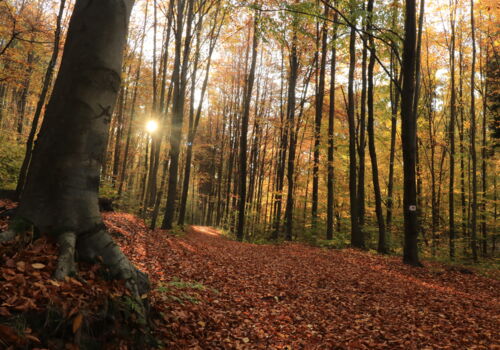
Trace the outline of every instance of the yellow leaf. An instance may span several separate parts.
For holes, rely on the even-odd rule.
[[[32,266],[34,269],[41,269],[45,268],[45,265],[41,263],[33,263]]]
[[[47,281],[54,286],[60,287],[61,285],[60,283],[54,280],[51,279]]]
[[[250,339],[246,337],[241,339],[243,340],[242,341],[245,343],[249,343],[250,341]]]

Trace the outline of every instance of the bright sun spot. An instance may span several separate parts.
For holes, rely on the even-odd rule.
[[[156,121],[152,120],[151,120],[147,122],[146,127],[147,132],[151,133],[155,132],[158,128],[158,123]]]

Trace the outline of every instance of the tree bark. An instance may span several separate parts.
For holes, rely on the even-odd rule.
[[[471,120],[470,135],[470,150],[472,163],[472,167],[471,171],[472,175],[472,196],[471,219],[471,243],[473,259],[476,263],[478,261],[477,242],[477,168],[476,139],[476,126],[475,103],[475,97],[474,93],[475,89],[475,75],[476,53],[475,31],[474,8],[474,0],[470,0],[471,24],[472,55],[470,89],[471,100],[470,105],[470,116]]]
[[[33,225],[41,231],[59,237],[61,252],[56,277],[61,278],[72,271],[75,247],[80,260],[96,261],[101,256],[104,264],[109,267],[113,277],[125,279],[130,289],[137,295],[142,294],[147,286],[145,275],[138,271],[122,252],[105,230],[99,211],[98,202],[99,177],[108,136],[110,119],[120,86],[122,57],[126,40],[128,24],[133,1],[108,1],[95,2],[81,1],[76,3],[70,22],[61,66],[34,151],[16,221],[24,221]]]
[[[169,175],[165,213],[162,224],[162,229],[172,229],[176,206],[178,177],[180,146],[182,135],[182,131],[184,112],[186,84],[187,66],[190,50],[191,43],[194,0],[177,0],[177,11],[175,43],[175,50],[174,69],[172,79],[174,86],[173,95],[172,118],[170,141],[170,158]],[[186,19],[186,37],[184,41],[184,50],[182,50],[182,37],[184,25],[184,15],[185,1],[189,1]]]
[[[285,240],[292,241],[293,223],[293,210],[294,200],[293,196],[294,186],[294,172],[295,162],[296,146],[295,119],[296,91],[298,68],[299,63],[297,53],[297,35],[294,27],[290,56],[290,69],[288,85],[287,112],[287,128],[289,129],[290,141],[290,145],[288,157],[288,166],[287,171],[288,187],[287,200],[285,214]]]
[[[326,239],[329,240],[333,239],[334,227],[334,212],[335,208],[334,195],[334,134],[335,112],[335,96],[336,74],[336,50],[337,30],[337,26],[334,24],[332,36],[331,66],[330,85],[330,103],[328,125],[328,150],[327,183],[327,224]],[[339,14],[335,13],[334,22],[336,22]]]
[[[359,212],[357,191],[356,184],[357,179],[356,172],[356,143],[355,120],[354,81],[354,73],[356,60],[355,53],[355,40],[356,36],[355,29],[351,27],[350,32],[350,37],[349,52],[350,58],[348,78],[348,113],[349,135],[349,183],[350,203],[351,225],[351,245],[358,248],[364,248],[365,244],[363,234],[359,227]]]
[[[416,119],[413,110],[415,82],[416,30],[416,7],[415,0],[406,0],[405,11],[405,35],[403,47],[403,59],[402,70],[403,82],[401,102],[402,134],[402,141],[404,169],[404,197],[403,201],[404,223],[404,230],[405,234],[403,258],[404,263],[416,266],[421,265],[418,256],[418,222],[416,202]]]

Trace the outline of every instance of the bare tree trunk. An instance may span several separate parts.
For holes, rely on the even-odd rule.
[[[292,240],[293,224],[293,210],[294,200],[293,196],[294,186],[294,176],[295,158],[297,138],[295,131],[295,118],[296,90],[298,67],[299,65],[297,53],[297,36],[294,30],[292,41],[290,56],[290,69],[288,87],[287,110],[287,126],[289,130],[290,140],[290,147],[288,157],[288,167],[287,171],[288,187],[287,199],[285,215],[286,222],[285,225],[285,240]],[[317,193],[316,195],[316,202],[317,200]]]
[[[17,197],[20,197],[23,189],[32,155],[34,139],[38,128],[38,124],[42,111],[52,80],[54,70],[59,52],[59,46],[61,34],[61,24],[63,12],[64,12],[65,0],[61,0],[58,15],[56,21],[56,27],[54,37],[54,43],[51,57],[45,73],[42,88],[38,100],[29,135],[27,141],[24,159],[20,170],[19,177],[16,189],[16,193]]]
[[[244,237],[245,227],[245,212],[246,206],[247,186],[247,139],[251,99],[255,77],[255,73],[257,56],[258,41],[259,37],[257,26],[259,21],[258,12],[254,13],[254,27],[251,64],[246,83],[242,117],[241,120],[241,127],[239,157],[240,180],[239,185],[238,219],[236,234],[238,240],[242,241]]]
[[[471,71],[470,90],[471,97],[470,110],[471,125],[470,130],[470,148],[472,163],[472,167],[471,171],[472,175],[472,200],[471,231],[471,242],[473,259],[476,263],[478,261],[477,242],[477,170],[476,139],[476,127],[475,104],[475,98],[474,94],[475,88],[475,75],[476,53],[475,31],[474,10],[474,0],[470,0],[471,24],[472,55]]]
[[[365,245],[363,232],[359,229],[359,221],[358,217],[359,213],[356,183],[357,178],[356,173],[356,146],[355,123],[354,78],[354,73],[356,60],[355,53],[355,40],[356,34],[354,28],[350,28],[350,42],[349,47],[350,59],[348,79],[348,113],[349,135],[349,182],[351,223],[351,244],[355,247],[360,248],[364,248]]]
[[[182,131],[184,112],[186,84],[187,66],[189,57],[192,34],[191,29],[192,27],[194,0],[177,0],[177,11],[175,45],[175,52],[174,71],[172,76],[172,80],[174,84],[172,114],[172,119],[170,141],[170,158],[169,175],[165,213],[162,224],[162,229],[172,229],[174,217],[176,207],[178,175],[180,148],[180,144],[182,136]],[[184,25],[184,15],[185,1],[189,1],[186,19],[186,37],[184,41],[184,50],[182,50],[182,37]]]
[[[418,222],[416,203],[416,129],[416,120],[413,109],[415,86],[416,30],[416,7],[415,0],[406,0],[405,13],[405,35],[403,47],[403,61],[402,68],[403,82],[401,104],[402,130],[402,138],[404,169],[404,228],[405,236],[403,261],[407,264],[419,266],[420,264],[418,257]]]
[[[122,167],[119,179],[118,192],[118,197],[121,197],[125,180],[128,162],[128,156],[131,142],[133,121],[134,121],[138,89],[139,81],[141,72],[143,52],[144,46],[144,39],[146,34],[146,30],[148,7],[146,2],[146,7],[144,15],[144,20],[143,24],[140,51],[138,60],[138,64],[134,81],[134,87],[132,95],[130,118],[128,126],[126,142],[125,141],[124,158],[122,163]]]
[[[332,36],[331,66],[330,87],[330,102],[328,126],[328,164],[327,173],[328,171],[327,180],[327,226],[326,239],[329,240],[333,239],[334,227],[334,212],[335,208],[334,195],[334,134],[335,112],[335,100],[336,70],[336,54],[337,26],[334,24]],[[334,22],[336,22],[339,14],[335,13]]]
[[[328,37],[327,32],[327,24],[325,21],[322,26],[321,35],[321,58],[319,62],[319,85],[317,90],[315,112],[314,144],[313,173],[312,204],[312,226],[316,236],[318,209],[319,172],[320,151],[321,133],[321,125],[322,119],[325,88],[326,62],[326,58],[328,50],[327,45],[327,41]],[[324,10],[325,17],[328,17],[328,7],[325,3]]]
[[[368,128],[369,150],[372,168],[372,175],[375,199],[376,213],[379,231],[378,242],[378,252],[384,254],[388,253],[386,237],[385,225],[382,208],[382,202],[378,170],[377,157],[375,145],[374,126],[374,81],[375,51],[376,50],[374,42],[373,36],[369,36],[370,56],[367,75],[368,85],[367,105],[368,109]],[[368,17],[367,29],[368,35],[372,33],[373,10],[374,0],[369,0],[367,5]]]
[[[456,110],[455,99],[456,101],[455,80],[455,25],[456,3],[450,8],[451,39],[450,48],[450,76],[451,80],[450,109],[449,133],[450,147],[450,167],[449,190],[449,250],[450,258],[454,260],[455,254],[455,238],[454,195],[455,164],[455,130]]]

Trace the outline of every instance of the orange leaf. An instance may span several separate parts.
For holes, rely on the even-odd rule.
[[[72,329],[73,333],[76,333],[81,326],[83,320],[83,316],[80,312],[75,318],[73,321],[72,325]]]

